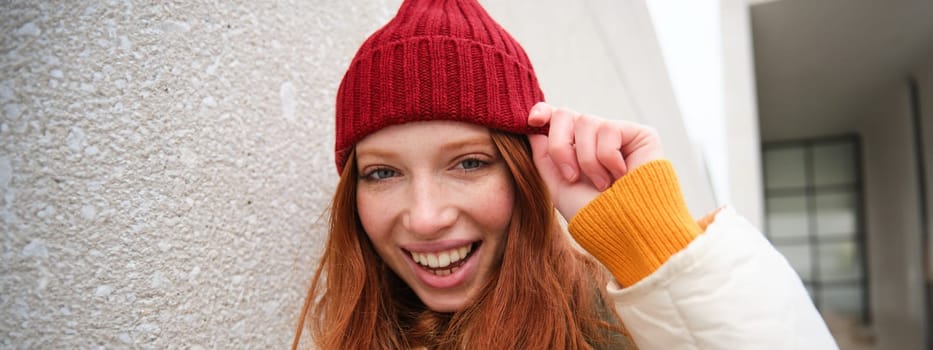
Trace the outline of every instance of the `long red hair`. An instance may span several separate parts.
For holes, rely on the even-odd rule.
[[[515,205],[508,231],[501,265],[474,301],[463,310],[453,313],[434,312],[425,307],[414,293],[378,256],[362,227],[356,208],[357,167],[352,153],[343,169],[331,207],[329,237],[322,257],[312,280],[300,317],[292,348],[296,350],[308,316],[314,342],[321,349],[408,349],[421,346],[429,348],[530,349],[588,349],[632,344],[604,291],[608,275],[598,263],[572,246],[559,225],[545,184],[534,166],[527,137],[490,130],[491,137],[511,173],[516,192]]]

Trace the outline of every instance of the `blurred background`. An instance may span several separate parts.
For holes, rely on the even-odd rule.
[[[0,349],[95,348],[282,348],[290,344],[299,308],[324,239],[326,210],[336,181],[333,159],[333,100],[341,77],[360,43],[394,14],[401,0],[303,1],[270,2],[50,2],[10,1],[0,3],[0,298]],[[797,270],[843,349],[933,349],[933,208],[933,0],[676,0],[482,1],[491,15],[521,42],[531,58],[550,103],[606,117],[638,121],[656,127],[680,176],[690,210],[698,217],[728,203],[761,229]]]

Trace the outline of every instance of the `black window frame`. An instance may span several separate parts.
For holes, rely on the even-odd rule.
[[[822,311],[821,297],[826,287],[845,286],[855,285],[860,287],[862,293],[860,322],[865,325],[871,324],[870,297],[868,261],[865,216],[864,182],[862,158],[863,151],[860,137],[856,133],[832,136],[762,143],[762,171],[765,200],[765,236],[776,246],[810,246],[810,275],[808,279],[802,279],[804,283],[812,292],[813,303]],[[855,200],[856,220],[855,233],[850,237],[820,237],[817,228],[816,198],[818,194],[831,194],[834,193],[852,194]],[[815,185],[815,176],[813,150],[817,147],[849,142],[853,147],[854,183],[839,185]],[[769,229],[770,219],[769,199],[775,197],[803,196],[806,202],[807,222],[807,235],[798,238],[774,237]],[[819,248],[821,243],[846,242],[853,241],[859,254],[861,278],[841,281],[823,281],[820,277],[820,255]],[[804,186],[773,189],[768,189],[768,165],[765,157],[769,151],[795,148],[802,149],[804,153],[804,168],[806,182]]]

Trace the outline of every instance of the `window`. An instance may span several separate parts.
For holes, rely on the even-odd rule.
[[[859,140],[855,135],[829,138],[764,144],[763,151],[766,209],[766,235],[778,250],[782,252],[801,277],[816,306],[823,311],[831,311],[869,323],[867,276],[865,257],[865,236],[862,211],[862,191]]]

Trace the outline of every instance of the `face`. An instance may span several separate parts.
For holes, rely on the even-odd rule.
[[[506,231],[511,218],[514,200],[514,189],[509,171],[493,142],[487,129],[470,124],[444,121],[429,121],[403,124],[386,128],[368,136],[356,145],[357,166],[360,177],[357,190],[357,206],[363,226],[378,253],[393,271],[411,287],[425,305],[434,311],[449,312],[463,309],[491,277],[503,254]]]

